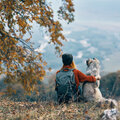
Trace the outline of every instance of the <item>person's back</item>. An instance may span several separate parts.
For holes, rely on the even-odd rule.
[[[70,101],[76,101],[78,93],[79,93],[79,83],[82,82],[88,81],[89,82],[95,82],[96,80],[94,76],[88,76],[84,74],[78,70],[77,70],[73,61],[73,56],[70,54],[63,54],[62,57],[63,66],[61,70],[57,72],[56,77],[56,89],[58,98],[58,102],[61,103],[63,102],[68,103]]]
[[[63,69],[58,72],[56,76],[56,80],[57,90],[59,104],[60,103],[64,102],[67,103],[70,101],[74,101],[75,97],[74,99],[75,96],[74,96],[76,93],[76,85],[74,77],[73,69],[69,69],[65,68],[67,69]]]

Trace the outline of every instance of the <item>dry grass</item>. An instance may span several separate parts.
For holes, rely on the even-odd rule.
[[[79,102],[81,103],[73,103],[66,105],[64,104],[60,105],[56,104],[53,102],[18,102],[14,102],[7,99],[1,99],[0,102],[0,120],[100,120],[100,117],[101,113],[107,108],[104,106],[100,107],[96,107],[96,103],[91,102],[87,103]],[[119,103],[119,112],[120,110],[120,101]],[[118,118],[119,120],[120,120],[120,118]]]

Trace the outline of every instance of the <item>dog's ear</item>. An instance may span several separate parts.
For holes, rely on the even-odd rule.
[[[92,59],[98,61],[98,59],[96,58],[94,58]]]
[[[89,67],[92,62],[91,58],[90,60],[89,58],[87,61],[86,59],[86,63],[88,67]]]
[[[88,67],[89,65],[89,60],[90,59],[86,60],[86,63]]]
[[[93,58],[93,60],[95,60],[99,65],[100,61],[96,58]]]

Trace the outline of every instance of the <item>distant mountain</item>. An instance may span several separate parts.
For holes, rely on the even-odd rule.
[[[118,58],[120,58],[120,52],[119,54],[120,48],[120,40],[118,36],[120,36],[114,33],[98,29],[97,28],[87,27],[86,29],[75,31],[70,30],[66,29],[63,33],[64,33],[68,41],[69,42],[63,42],[64,46],[62,48],[64,53],[69,53],[73,54],[75,63],[76,63],[78,69],[85,73],[86,69],[86,66],[85,61],[89,58],[94,58],[94,57],[99,59],[101,64],[101,69],[102,73],[107,72],[117,71],[120,67],[120,64]],[[37,37],[39,36],[38,34],[40,33],[35,33],[34,35],[33,33],[33,38],[32,40],[34,41],[36,50],[42,52],[43,54],[43,58],[47,61],[48,65],[48,67],[50,67],[55,71],[61,68],[62,65],[61,58],[57,57],[55,54],[54,45],[50,45],[48,44],[49,38],[48,36]],[[111,62],[109,61],[114,61],[113,65],[111,65]],[[42,38],[42,40],[39,40],[39,38]],[[110,69],[107,69],[107,67],[108,67]],[[109,67],[107,66],[111,66],[112,67]],[[111,59],[115,58],[114,59],[114,60]],[[116,53],[116,57],[115,55]],[[112,54],[112,58],[111,56]],[[105,70],[107,71],[104,71]]]

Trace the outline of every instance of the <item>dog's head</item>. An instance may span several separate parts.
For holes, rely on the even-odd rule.
[[[86,75],[87,73],[87,75],[91,75],[96,76],[99,80],[100,78],[100,63],[98,59],[96,58],[92,58],[94,59],[89,59],[86,61],[87,67]]]
[[[94,59],[90,59],[86,60],[87,67],[90,67],[93,63],[95,65],[99,65],[100,63],[98,59],[96,58],[92,58]]]

